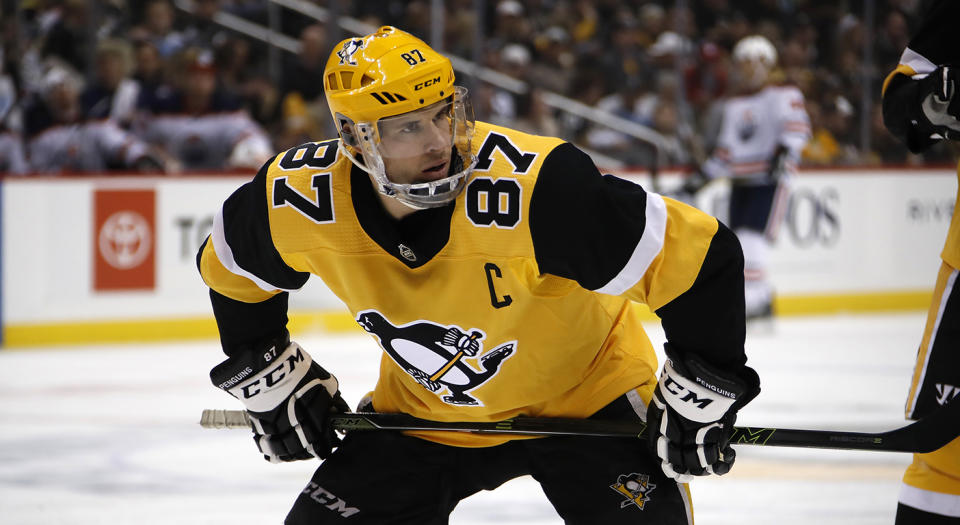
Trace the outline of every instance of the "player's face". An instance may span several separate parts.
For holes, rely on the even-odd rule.
[[[414,184],[434,181],[448,176],[451,158],[453,121],[450,101],[442,101],[423,109],[383,119],[379,123],[380,142],[379,147],[387,176],[393,183]]]
[[[769,73],[769,67],[759,60],[742,60],[737,63],[738,73],[744,87],[754,89],[761,87],[767,80]]]

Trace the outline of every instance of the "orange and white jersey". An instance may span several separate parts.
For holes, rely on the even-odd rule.
[[[804,98],[800,90],[792,86],[774,86],[770,85],[751,95],[733,97],[724,103],[721,125],[713,153],[703,166],[704,174],[711,178],[724,177],[761,181],[765,181],[770,170],[775,152],[782,146],[786,149],[786,158],[788,169],[792,170],[811,135],[810,120],[804,106]]]
[[[121,128],[109,120],[100,120],[66,125],[56,125],[46,129],[29,140],[27,144],[29,170],[33,172],[46,173],[56,173],[66,171],[102,171],[113,168],[132,167],[136,161],[148,153],[148,145],[131,133]]]
[[[22,140],[18,134],[11,132],[0,131],[0,173],[18,175],[27,173],[28,169]]]
[[[180,162],[183,168],[188,170],[207,169],[220,169],[231,165],[231,156],[240,142],[255,140],[258,144],[258,149],[271,150],[269,139],[259,124],[244,111],[234,111],[192,115],[181,113],[163,113],[148,117],[142,127],[141,134],[146,141],[160,147]],[[267,153],[260,161],[269,156]]]

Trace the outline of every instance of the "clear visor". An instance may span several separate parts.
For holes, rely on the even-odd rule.
[[[374,175],[380,186],[380,191],[416,208],[440,206],[454,199],[462,189],[476,161],[471,153],[470,146],[474,125],[473,115],[465,87],[454,87],[454,95],[421,109],[395,116],[379,119],[375,125],[361,122],[356,124],[360,139],[359,144],[363,159],[363,168]],[[410,182],[402,183],[391,181],[386,173],[402,170]]]

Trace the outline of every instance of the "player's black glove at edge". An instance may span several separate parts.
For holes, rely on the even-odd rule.
[[[957,92],[960,87],[960,72],[955,67],[941,66],[919,81],[920,85],[919,93],[922,111],[934,131],[946,139],[953,140],[960,140],[960,96]]]
[[[312,360],[311,356],[296,343],[284,336],[273,341],[260,350],[231,357],[214,367],[210,373],[212,383],[242,401],[249,414],[256,444],[268,461],[275,462],[309,459],[313,457],[326,458],[341,441],[328,422],[329,414],[339,412],[348,412],[349,408],[339,393],[337,379]]]
[[[668,342],[665,346],[667,357],[647,412],[648,442],[653,452],[661,461],[661,467],[666,475],[683,483],[688,482],[695,476],[714,474],[721,475],[728,472],[735,460],[735,453],[730,443],[738,410],[759,394],[759,377],[752,368],[745,367],[736,375],[716,369],[692,354],[682,358]]]

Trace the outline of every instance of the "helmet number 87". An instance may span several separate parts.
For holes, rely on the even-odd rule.
[[[417,65],[426,61],[426,60],[420,50],[416,49],[412,49],[409,53],[403,53],[400,55],[408,64],[412,65]]]

